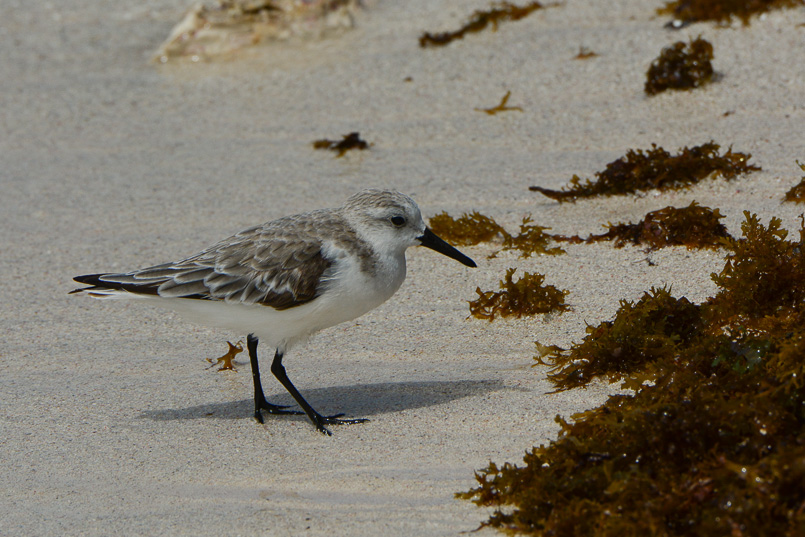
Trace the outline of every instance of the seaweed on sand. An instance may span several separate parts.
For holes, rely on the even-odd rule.
[[[799,203],[805,203],[805,177],[804,176],[800,182],[797,185],[793,187],[785,194],[784,201]],[[797,161],[797,165],[805,172],[805,164],[801,163]]]
[[[524,217],[517,235],[505,234],[502,251],[513,250],[520,251],[520,258],[529,258],[532,254],[553,255],[557,255],[565,253],[562,248],[550,245],[555,236],[544,232],[550,228],[533,224],[531,215]]]
[[[550,378],[559,391],[582,386],[597,378],[621,382],[634,392],[610,397],[602,406],[574,416],[573,424],[557,416],[561,429],[557,440],[526,452],[523,465],[493,463],[476,474],[479,486],[458,496],[495,509],[484,524],[512,533],[560,536],[648,535],[693,536],[805,535],[805,298],[805,221],[796,241],[789,241],[777,218],[764,227],[755,216],[746,212],[742,239],[735,239],[722,272],[712,275],[720,291],[701,305],[673,296],[665,289],[652,289],[636,303],[622,302],[614,320],[589,329],[583,342],[566,351],[541,345],[541,360],[553,366]]]
[[[711,141],[699,146],[681,149],[677,155],[672,155],[662,148],[655,145],[649,150],[629,150],[625,156],[608,164],[604,172],[596,172],[596,181],[585,180],[583,184],[578,176],[574,175],[570,182],[570,186],[558,191],[537,186],[530,186],[529,190],[536,191],[559,202],[572,201],[588,197],[632,194],[639,191],[680,189],[689,187],[712,175],[722,177],[726,180],[731,180],[739,175],[762,169],[758,166],[747,164],[752,155],[732,151],[731,147],[723,156],[719,154],[720,145]]]
[[[491,241],[498,237],[502,237],[503,245],[502,250],[520,250],[522,259],[529,257],[533,254],[556,255],[566,253],[560,247],[550,246],[553,236],[544,232],[549,228],[533,224],[530,215],[523,218],[518,235],[512,235],[491,218],[476,211],[470,214],[465,213],[456,220],[445,212],[438,214],[429,220],[429,226],[436,234],[455,245],[464,246],[469,246]]]
[[[337,153],[336,157],[339,158],[343,156],[347,151],[355,149],[360,150],[364,150],[369,148],[369,144],[365,141],[361,139],[358,132],[352,132],[342,137],[342,140],[338,141],[333,141],[325,139],[316,140],[312,144],[315,149],[324,149],[333,151]]]
[[[689,249],[713,249],[726,246],[730,236],[726,228],[720,221],[724,216],[720,214],[719,210],[701,206],[694,201],[688,207],[678,208],[669,206],[646,214],[644,218],[635,224],[631,223],[608,224],[608,231],[602,234],[591,235],[585,239],[575,236],[569,237],[553,235],[554,240],[578,243],[585,242],[615,241],[615,247],[620,248],[628,244],[646,246],[649,251],[671,246],[685,246]]]
[[[238,341],[234,346],[231,342],[227,341],[229,349],[223,356],[214,359],[210,358],[205,359],[211,364],[207,369],[209,369],[220,364],[221,366],[217,371],[222,371],[226,370],[237,371],[234,360],[236,355],[243,351],[243,341]]]
[[[578,54],[573,58],[579,60],[584,60],[592,58],[598,56],[598,54],[585,46],[580,46]]]
[[[469,246],[476,245],[482,242],[488,242],[499,236],[507,236],[505,229],[492,219],[474,210],[471,214],[465,213],[456,220],[445,212],[440,213],[429,219],[429,226],[434,233],[457,246]]]
[[[671,15],[684,24],[702,21],[715,21],[719,23],[728,23],[734,17],[740,18],[744,25],[749,25],[750,17],[776,9],[796,7],[805,4],[804,0],[673,0],[665,3],[664,7],[657,9],[658,14],[665,15]]]
[[[703,86],[714,80],[714,70],[712,66],[713,52],[712,44],[698,36],[688,44],[681,41],[663,49],[659,57],[653,61],[648,70],[644,90],[647,95],[654,95],[670,89],[679,90],[687,90]]]
[[[502,97],[501,102],[497,105],[493,107],[489,108],[475,108],[475,111],[485,112],[489,115],[494,115],[500,112],[505,111],[523,111],[522,107],[516,106],[507,106],[508,100],[511,94],[511,91],[507,91],[505,95]]]
[[[492,9],[475,11],[468,22],[458,30],[450,32],[435,33],[425,32],[419,38],[419,45],[424,48],[429,47],[444,46],[457,39],[462,39],[466,34],[480,32],[492,24],[492,29],[496,31],[499,23],[503,21],[514,21],[519,20],[544,7],[537,1],[533,1],[526,5],[521,7],[505,1],[493,5]]]
[[[478,299],[469,302],[470,312],[474,317],[491,321],[498,317],[514,317],[519,318],[544,313],[556,312],[563,313],[571,308],[563,300],[569,291],[561,290],[552,285],[543,285],[545,276],[538,273],[532,274],[525,272],[523,277],[515,282],[511,280],[516,269],[510,268],[507,272],[504,280],[500,282],[501,290],[496,292],[490,291],[483,292],[477,287]]]
[[[581,343],[574,345],[569,353],[553,346],[547,352],[542,345],[537,346],[541,354],[536,360],[543,365],[550,365],[543,360],[549,356],[554,368],[550,376],[551,381],[560,391],[584,386],[596,377],[605,377],[611,382],[627,379],[626,388],[640,387],[645,380],[653,380],[651,364],[663,360],[673,359],[679,353],[679,348],[687,345],[702,327],[701,309],[683,297],[679,299],[673,297],[667,288],[652,288],[635,303],[625,300],[621,300],[619,309],[613,321],[605,321],[597,326],[588,326],[588,334]]]
[[[729,247],[731,237],[720,220],[724,218],[718,210],[700,206],[695,200],[686,208],[667,207],[647,213],[644,218],[635,224],[629,223],[609,224],[607,233],[589,236],[585,239],[578,236],[566,236],[546,233],[550,228],[534,224],[530,216],[524,217],[518,234],[512,235],[491,218],[476,211],[470,214],[465,213],[456,220],[444,212],[430,218],[429,225],[436,234],[459,246],[470,246],[500,238],[503,243],[502,251],[515,250],[520,252],[523,259],[533,254],[556,255],[565,253],[561,247],[551,245],[554,241],[575,243],[609,241],[614,241],[617,248],[630,244],[646,246],[650,251],[670,246],[685,246],[689,249]],[[495,257],[497,252],[489,256]]]

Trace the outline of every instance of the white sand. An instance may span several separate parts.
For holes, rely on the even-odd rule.
[[[803,10],[774,13],[746,28],[698,24],[670,33],[653,11],[661,3],[647,0],[575,0],[439,49],[419,49],[420,32],[456,29],[484,1],[379,1],[357,19],[357,28],[339,38],[262,47],[224,64],[158,66],[147,60],[190,4],[188,0],[21,2],[0,3],[0,223],[0,269],[4,275],[0,391],[0,533],[7,535],[453,535],[475,528],[487,512],[452,496],[474,485],[473,472],[492,460],[518,462],[526,449],[556,437],[554,419],[600,404],[610,386],[547,396],[546,369],[531,367],[535,341],[563,345],[583,338],[585,325],[612,317],[620,298],[635,299],[652,285],[672,285],[675,293],[700,301],[715,291],[708,275],[722,266],[723,252],[659,251],[649,267],[641,250],[603,245],[570,247],[565,256],[521,260],[509,253],[487,261],[493,245],[465,249],[481,266],[473,271],[423,248],[409,253],[409,278],[394,298],[362,319],[327,330],[285,358],[290,376],[315,408],[372,420],[362,425],[335,428],[333,438],[320,436],[304,418],[271,418],[261,427],[251,417],[251,379],[245,363],[236,374],[207,370],[204,358],[217,356],[242,335],[193,327],[170,314],[138,303],[103,303],[68,295],[74,274],[128,269],[179,258],[244,227],[297,211],[340,204],[349,194],[368,186],[395,188],[414,195],[427,215],[479,210],[513,229],[525,214],[561,233],[599,233],[605,223],[640,219],[648,210],[697,202],[720,209],[731,232],[738,234],[744,208],[797,229],[801,207],[781,203],[782,194],[803,176],[794,160],[805,161],[805,34]],[[575,173],[587,178],[630,149],[657,143],[670,151],[711,140],[750,154],[764,170],[729,183],[711,181],[687,191],[559,205],[526,189],[534,183],[559,189]],[[547,282],[569,290],[574,311],[554,318],[492,323],[466,319],[475,288],[492,289],[511,266],[547,274]],[[721,81],[702,90],[646,98],[642,90],[647,67],[665,45],[700,35],[712,42]],[[374,147],[338,159],[309,145],[315,138],[336,138],[355,130]],[[270,349],[262,349],[267,397],[278,403],[293,402],[268,371]],[[489,116],[473,109],[495,105],[508,89],[519,111]],[[572,60],[582,45],[601,55],[586,61]]]

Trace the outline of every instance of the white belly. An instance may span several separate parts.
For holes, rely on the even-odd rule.
[[[169,307],[190,320],[205,325],[223,328],[243,334],[253,333],[268,346],[284,349],[304,340],[317,331],[356,318],[377,307],[393,295],[403,282],[406,274],[404,254],[401,259],[382,259],[377,263],[375,275],[367,275],[360,270],[357,262],[351,263],[350,258],[340,258],[334,265],[335,271],[322,288],[322,293],[311,302],[284,310],[276,310],[268,306],[235,304],[218,301],[187,299],[157,299],[152,302]]]

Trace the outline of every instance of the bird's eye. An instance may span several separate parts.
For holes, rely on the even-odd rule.
[[[405,217],[399,216],[392,216],[390,219],[391,223],[396,227],[401,227],[405,225],[406,221]]]

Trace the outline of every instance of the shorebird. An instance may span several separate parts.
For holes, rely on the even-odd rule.
[[[180,261],[166,263],[124,273],[108,273],[77,276],[73,280],[90,286],[72,290],[99,299],[140,298],[165,306],[198,323],[246,333],[254,386],[254,419],[263,424],[262,410],[272,414],[302,414],[285,406],[267,402],[262,388],[257,352],[258,342],[262,340],[276,350],[270,371],[286,389],[320,432],[331,435],[327,425],[362,423],[366,419],[341,419],[343,414],[325,416],[316,411],[297,390],[287,375],[281,360],[288,350],[320,330],[358,317],[382,304],[396,292],[406,277],[405,251],[408,247],[418,245],[433,249],[469,267],[476,267],[475,262],[434,234],[426,225],[416,204],[409,196],[389,190],[367,190],[351,196],[342,207],[318,210],[282,218],[244,230]]]

